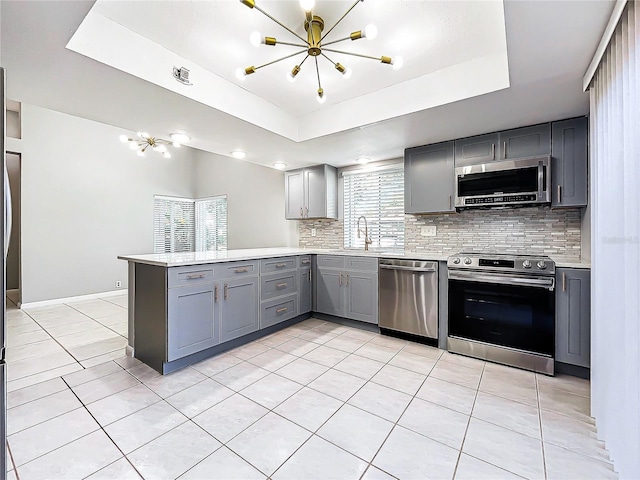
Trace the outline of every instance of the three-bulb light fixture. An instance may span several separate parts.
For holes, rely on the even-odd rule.
[[[329,58],[325,52],[348,55],[376,60],[384,64],[389,64],[396,70],[402,67],[403,61],[401,57],[391,57],[385,56],[377,57],[334,49],[327,46],[349,40],[354,41],[364,38],[372,41],[377,35],[377,29],[375,25],[367,25],[364,30],[356,31],[346,37],[326,42],[324,40],[331,32],[362,0],[357,0],[326,33],[322,34],[325,24],[322,18],[313,14],[316,0],[300,0],[300,5],[305,13],[304,29],[307,33],[306,40],[256,5],[256,0],[239,0],[245,5],[260,12],[303,42],[304,43],[295,43],[280,41],[273,37],[264,37],[258,32],[253,32],[250,36],[250,42],[256,46],[263,44],[269,46],[283,45],[300,47],[304,49],[259,66],[252,66],[236,69],[236,77],[243,82],[247,76],[253,74],[259,69],[290,58],[306,53],[304,59],[287,74],[287,78],[290,82],[294,82],[305,61],[310,57],[314,59],[318,82],[317,99],[320,104],[324,103],[327,97],[321,85],[320,72],[318,65],[318,57],[322,56],[331,63],[340,74],[347,80],[352,74],[351,69]]]
[[[165,158],[170,158],[171,155],[167,148],[167,144],[177,148],[191,139],[188,135],[180,133],[174,133],[170,134],[171,140],[167,140],[152,136],[145,132],[137,132],[136,139],[123,134],[119,138],[122,143],[127,143],[132,150],[137,150],[137,155],[142,157],[149,148],[159,153]]]

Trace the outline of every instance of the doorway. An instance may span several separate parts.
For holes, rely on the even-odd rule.
[[[10,188],[11,192],[12,216],[12,227],[6,263],[6,279],[7,299],[19,307],[21,302],[21,254],[20,250],[21,218],[21,158],[20,154],[7,152],[6,157],[6,162]]]

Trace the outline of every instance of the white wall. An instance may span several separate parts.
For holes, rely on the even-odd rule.
[[[191,196],[194,190],[194,169],[193,150],[186,148],[172,151],[172,159],[166,159],[152,151],[142,159],[118,140],[121,129],[34,106],[22,104],[22,125],[22,299],[23,303],[115,290],[115,280],[121,280],[126,287],[127,273],[126,262],[117,259],[117,255],[151,253],[153,249],[153,194]]]
[[[202,151],[195,150],[196,171],[197,173],[195,189],[197,198],[226,194],[228,201],[228,220],[229,226],[228,249],[282,246],[298,246],[297,222],[285,220],[284,181],[284,173],[280,171],[247,162]]]

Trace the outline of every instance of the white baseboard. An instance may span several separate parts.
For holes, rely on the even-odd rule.
[[[74,302],[84,301],[127,294],[127,289],[120,289],[122,290],[117,290],[92,294],[62,298],[34,302],[22,303],[18,308],[25,309],[50,306]]]

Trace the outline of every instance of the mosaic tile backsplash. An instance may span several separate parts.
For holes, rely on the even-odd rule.
[[[581,210],[577,208],[552,210],[544,207],[534,207],[499,210],[470,210],[455,214],[419,215],[405,215],[405,252],[442,254],[447,255],[463,251],[477,252],[486,251],[495,251],[503,253],[530,254],[541,254],[579,260],[581,256]],[[320,248],[343,248],[343,222],[339,220],[308,220],[299,222],[299,247]],[[422,226],[436,226],[436,237],[426,237],[421,235]],[[311,236],[311,228],[316,228],[316,237]]]

